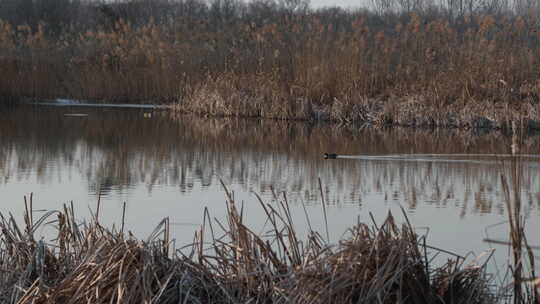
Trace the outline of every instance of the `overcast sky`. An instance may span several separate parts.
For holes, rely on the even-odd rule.
[[[364,7],[367,0],[310,0],[310,4],[312,8],[316,8],[332,6],[338,6],[344,8],[355,8]]]

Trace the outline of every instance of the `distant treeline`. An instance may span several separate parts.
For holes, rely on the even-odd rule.
[[[0,95],[6,99],[62,97],[114,101],[175,103],[178,110],[203,114],[302,119],[316,119],[424,126],[502,127],[517,115],[532,124],[540,118],[540,5],[537,1],[475,0],[372,0],[366,9],[311,8],[306,0],[256,1],[218,0],[207,2],[199,0],[136,0],[119,2],[54,0],[0,0]]]
[[[467,16],[486,14],[495,15],[538,15],[540,11],[540,3],[536,0],[369,0],[350,4],[358,6],[358,10],[353,12],[335,7],[311,8],[308,0],[256,0],[252,1],[232,0],[115,0],[111,1],[99,0],[0,0],[0,19],[13,25],[28,25],[35,28],[41,23],[47,24],[50,31],[59,34],[68,26],[83,29],[112,26],[120,20],[136,25],[143,25],[149,22],[172,24],[183,18],[206,20],[216,25],[236,21],[262,21],[279,20],[281,14],[316,14],[330,18],[332,23],[339,22],[340,17],[347,15],[370,14],[386,17],[414,13],[434,18],[444,16],[450,19],[458,19]]]

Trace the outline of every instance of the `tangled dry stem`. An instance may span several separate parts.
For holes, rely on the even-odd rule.
[[[25,225],[21,228],[12,217],[1,217],[0,260],[0,302],[5,303],[489,303],[493,302],[483,267],[465,266],[460,258],[451,259],[447,264],[437,267],[430,265],[427,249],[424,243],[407,223],[399,227],[391,213],[381,226],[359,224],[350,229],[349,235],[333,247],[317,233],[311,230],[306,241],[301,241],[294,228],[286,197],[272,204],[260,203],[268,217],[269,231],[263,235],[256,234],[244,224],[242,208],[227,191],[228,200],[226,205],[228,212],[226,224],[210,220],[209,214],[205,212],[204,223],[196,234],[190,251],[180,250],[170,252],[167,220],[162,221],[149,238],[143,241],[114,228],[108,229],[101,225],[97,216],[89,223],[80,223],[75,220],[73,205],[64,207],[62,211],[48,213],[38,219],[33,219],[32,200],[26,203]],[[49,243],[36,239],[35,232],[52,217],[57,218],[48,225],[55,225],[56,237]],[[223,234],[218,237],[218,230],[223,230]]]
[[[521,16],[508,12],[497,16],[481,11],[453,18],[438,10],[380,15],[370,11],[320,10],[285,11],[269,2],[267,7],[237,3],[232,7],[209,7],[200,2],[197,11],[190,11],[197,2],[176,1],[177,18],[167,21],[118,19],[94,26],[76,23],[56,31],[41,20],[33,20],[31,25],[0,21],[0,96],[32,99],[65,97],[78,99],[139,102],[172,103],[178,111],[217,116],[248,116],[290,119],[368,122],[381,125],[480,128],[498,128],[517,117],[526,121],[529,128],[540,128],[540,75],[537,68],[540,57],[540,35],[538,19],[534,14]],[[80,8],[94,13],[95,8],[90,4]]]

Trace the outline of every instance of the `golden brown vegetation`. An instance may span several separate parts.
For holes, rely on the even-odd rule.
[[[532,127],[538,127],[540,88],[540,30],[536,15],[526,15],[475,13],[452,18],[438,11],[378,15],[365,11],[350,12],[337,9],[293,11],[270,6],[262,9],[262,1],[251,5],[225,2],[233,7],[200,6],[198,14],[192,13],[157,21],[151,18],[142,23],[119,18],[101,25],[81,27],[65,26],[61,32],[50,30],[45,22],[30,26],[0,21],[0,94],[4,96],[38,98],[68,97],[82,99],[145,102],[175,103],[177,110],[207,115],[267,117],[285,119],[353,121],[417,126],[484,127],[504,127],[507,121],[519,117]]]
[[[514,297],[512,302],[516,304],[525,303],[540,303],[540,296],[538,292],[540,279],[536,276],[536,258],[526,236],[525,230],[526,214],[522,200],[521,195],[523,179],[523,159],[519,156],[504,164],[507,171],[507,175],[501,175],[502,188],[504,193],[505,202],[508,215],[509,237],[508,247],[511,257],[511,265],[509,268],[512,280],[512,286]]]
[[[467,267],[459,257],[453,258],[443,267],[431,267],[425,243],[414,232],[409,224],[398,227],[391,214],[379,228],[360,223],[350,230],[349,236],[332,248],[313,230],[305,243],[300,240],[294,229],[286,199],[273,204],[260,204],[268,214],[269,232],[263,236],[254,233],[244,224],[242,211],[228,193],[228,217],[226,223],[210,222],[208,213],[189,254],[184,251],[169,252],[171,245],[168,234],[168,221],[164,220],[146,241],[141,241],[119,229],[107,229],[98,222],[99,207],[93,220],[87,224],[76,222],[72,205],[59,212],[51,212],[36,220],[32,215],[32,199],[26,204],[25,227],[19,227],[13,218],[1,218],[0,250],[1,274],[0,301],[8,303],[97,303],[360,303],[489,303],[493,301],[482,266]],[[56,216],[56,239],[50,244],[36,238],[35,232],[52,216]],[[218,227],[224,229],[224,236],[218,237]]]

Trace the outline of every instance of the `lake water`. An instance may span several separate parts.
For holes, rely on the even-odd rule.
[[[485,238],[508,240],[507,215],[501,183],[501,174],[506,174],[504,158],[481,155],[510,153],[513,139],[498,132],[478,133],[454,130],[443,131],[399,129],[383,130],[366,127],[345,128],[333,125],[260,120],[209,119],[186,116],[172,117],[163,111],[150,113],[148,109],[111,109],[19,106],[0,110],[0,210],[3,214],[14,213],[20,218],[24,210],[23,197],[33,192],[35,210],[60,209],[64,203],[73,202],[81,219],[88,218],[91,210],[95,210],[98,194],[101,193],[100,220],[107,225],[120,224],[123,206],[126,202],[126,227],[138,236],[145,237],[165,217],[169,217],[178,246],[189,243],[202,221],[205,207],[215,219],[225,221],[225,196],[220,180],[233,192],[237,202],[244,202],[247,222],[257,230],[264,231],[265,217],[254,193],[259,194],[265,202],[272,203],[274,194],[286,193],[298,231],[303,234],[307,231],[306,209],[313,228],[326,236],[319,184],[320,178],[326,203],[330,238],[334,243],[358,220],[371,222],[370,213],[380,223],[390,211],[403,222],[402,208],[419,233],[428,233],[428,243],[463,255],[496,249],[496,260],[502,264],[507,256],[507,247],[484,242]],[[522,195],[530,244],[538,246],[540,241],[536,232],[540,227],[540,158],[530,157],[523,165]],[[521,153],[535,154],[540,152],[540,135],[529,134],[523,138]],[[324,151],[357,156],[351,159],[323,160]]]

